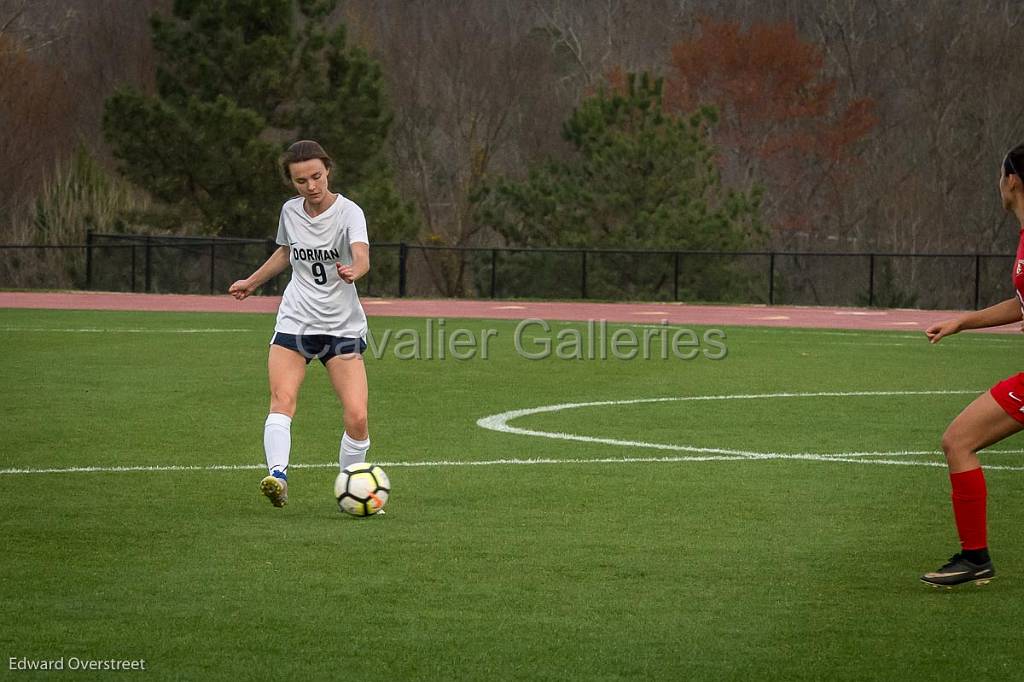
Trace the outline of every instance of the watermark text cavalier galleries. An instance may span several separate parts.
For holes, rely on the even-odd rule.
[[[71,656],[54,659],[31,659],[23,657],[9,657],[9,671],[33,671],[37,670],[58,671],[133,671],[146,670],[146,661],[142,659],[88,659]]]
[[[692,360],[702,355],[708,360],[720,360],[726,358],[725,331],[709,328],[700,336],[694,330],[683,328],[671,328],[665,323],[640,327],[640,334],[633,327],[620,327],[609,334],[607,321],[587,321],[583,330],[573,327],[563,328],[552,336],[550,326],[546,321],[532,318],[521,321],[515,329],[514,344],[516,352],[522,357],[532,360],[546,359],[553,356],[563,360],[600,360],[669,359]]]
[[[687,328],[670,326],[666,323],[638,326],[619,326],[611,331],[607,320],[592,320],[576,324],[559,323],[560,329],[554,331],[550,322],[530,317],[519,322],[514,330],[511,341],[512,349],[521,357],[528,360],[542,360],[552,358],[563,360],[636,360],[668,359],[691,360],[702,357],[709,360],[721,360],[727,356],[726,333],[719,329],[709,329],[699,332]],[[509,343],[495,328],[471,329],[446,325],[446,319],[425,319],[422,327],[396,329],[386,328],[379,335],[368,334],[366,354],[378,360],[389,353],[399,360],[488,360],[496,343]]]

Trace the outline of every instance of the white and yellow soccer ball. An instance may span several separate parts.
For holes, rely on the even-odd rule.
[[[335,496],[341,511],[357,517],[371,516],[381,511],[387,502],[391,488],[388,476],[380,466],[364,462],[350,465],[341,471],[335,481]]]

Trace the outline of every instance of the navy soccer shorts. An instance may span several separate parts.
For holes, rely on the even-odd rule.
[[[300,353],[305,359],[307,364],[314,359],[319,359],[325,366],[332,357],[355,354],[363,354],[367,346],[363,339],[350,337],[339,337],[319,334],[305,335],[286,334],[281,332],[275,332],[271,341],[271,345],[277,345]]]

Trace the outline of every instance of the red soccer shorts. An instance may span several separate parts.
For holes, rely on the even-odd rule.
[[[1004,410],[1009,415],[1019,422],[1024,423],[1024,373],[1019,373],[996,384],[990,389],[990,393],[996,401]]]

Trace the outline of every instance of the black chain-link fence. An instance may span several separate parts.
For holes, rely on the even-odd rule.
[[[782,305],[834,305],[960,309],[984,307],[1013,296],[1010,275],[1013,258],[1004,254],[891,254],[755,252],[640,251],[578,249],[461,248],[387,243],[372,245],[372,269],[359,286],[364,296],[571,299],[755,303]],[[0,245],[0,288],[80,289],[169,293],[224,293],[232,282],[250,275],[278,246],[271,240],[102,234],[90,234],[86,244],[65,246]],[[287,272],[264,285],[261,294],[279,294],[287,284]]]

